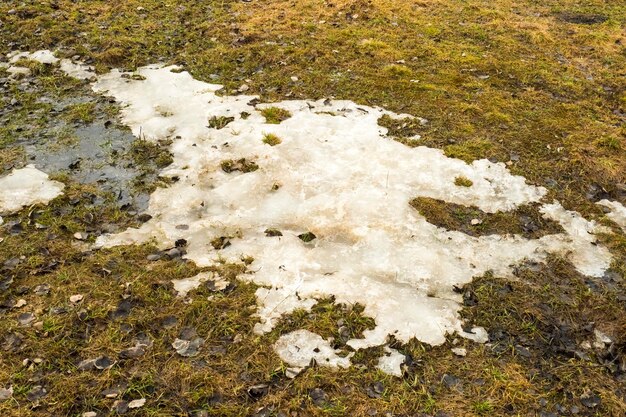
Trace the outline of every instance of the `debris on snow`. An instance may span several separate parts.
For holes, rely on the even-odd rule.
[[[307,330],[300,329],[281,336],[275,344],[274,349],[282,360],[292,366],[300,369],[308,366],[313,358],[318,365],[328,367],[340,367],[345,368],[350,366],[350,359],[355,353],[351,353],[344,357],[338,356],[336,351],[331,347],[329,342],[325,340],[320,336]]]
[[[23,207],[39,203],[45,204],[63,193],[64,184],[49,179],[47,174],[36,169],[32,164],[20,169],[15,169],[9,174],[0,179],[0,213],[11,213],[19,210]]]

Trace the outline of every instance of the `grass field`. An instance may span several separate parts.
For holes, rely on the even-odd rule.
[[[322,300],[309,312],[299,311],[283,319],[270,334],[254,335],[255,286],[236,280],[238,274],[250,273],[246,262],[220,264],[210,268],[232,284],[225,291],[197,290],[189,303],[176,297],[170,281],[202,271],[176,254],[149,258],[158,249],[147,245],[93,251],[75,233],[87,233],[87,242],[103,231],[117,231],[143,222],[134,208],[116,204],[116,197],[97,183],[79,184],[70,173],[54,175],[66,185],[66,193],[47,206],[30,207],[5,218],[0,230],[0,388],[13,387],[13,397],[0,403],[1,416],[79,416],[91,410],[99,415],[160,416],[559,416],[563,415],[624,416],[626,406],[626,237],[595,202],[603,198],[626,202],[626,4],[618,1],[444,0],[403,1],[381,0],[124,1],[6,0],[0,3],[0,53],[53,49],[61,57],[81,56],[103,74],[112,68],[132,69],[154,62],[178,64],[199,80],[223,84],[225,94],[257,94],[264,100],[341,98],[427,118],[428,124],[394,125],[393,120],[382,121],[399,142],[443,149],[447,155],[469,161],[484,158],[506,163],[510,171],[548,189],[550,197],[613,230],[600,238],[615,257],[610,273],[595,280],[581,275],[565,260],[555,256],[546,264],[521,266],[512,280],[485,273],[463,289],[465,322],[488,329],[491,342],[482,345],[451,336],[445,345],[434,347],[415,341],[392,345],[411,358],[401,379],[385,375],[374,368],[382,347],[357,352],[349,369],[309,368],[293,380],[271,346],[283,332],[305,328],[328,338],[356,337],[373,325],[361,308]],[[0,175],[28,163],[25,141],[38,140],[44,128],[59,149],[72,144],[81,128],[116,120],[119,107],[89,92],[86,85],[31,61],[31,76],[12,82],[0,67],[3,101],[0,119]],[[475,235],[486,233],[524,233],[514,217],[524,215],[539,222],[536,211],[489,216],[476,210],[429,199],[417,199],[410,203],[434,224]],[[123,161],[136,167],[133,192],[140,194],[168,184],[155,173],[171,162],[166,143],[153,144],[138,140],[124,153],[110,153],[110,162]],[[178,337],[194,333],[206,340],[199,356],[181,358],[170,345]],[[80,361],[105,356],[115,363],[105,369],[79,370]],[[595,329],[611,336],[612,342],[586,349],[580,346],[596,341]],[[146,405],[125,410],[126,403],[143,397]],[[450,353],[453,346],[468,349],[464,358]],[[139,357],[126,350],[138,344],[145,347]],[[468,225],[469,219],[485,215],[480,227]],[[35,315],[28,325],[19,325],[26,312]],[[468,179],[458,178],[459,186],[471,186]],[[268,144],[280,144],[280,138],[267,137]],[[545,223],[540,227],[551,232],[556,226]],[[418,144],[410,139],[416,133],[423,138]],[[79,293],[82,301],[68,301]]]

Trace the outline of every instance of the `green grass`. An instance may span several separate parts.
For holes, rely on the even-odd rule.
[[[270,133],[264,134],[262,142],[271,146],[275,146],[283,142],[282,141],[277,135]]]
[[[261,110],[261,113],[266,120],[266,123],[271,124],[278,124],[292,116],[291,113],[284,109],[276,107],[269,107]]]

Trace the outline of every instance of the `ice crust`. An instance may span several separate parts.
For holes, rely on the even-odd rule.
[[[355,349],[385,344],[389,334],[404,343],[413,337],[433,345],[444,343],[447,334],[455,332],[482,343],[489,337],[484,328],[464,333],[459,315],[461,297],[452,290],[489,271],[501,276],[510,275],[514,266],[526,260],[541,262],[552,252],[567,257],[582,274],[599,277],[609,267],[611,256],[607,249],[597,244],[594,234],[605,229],[573,212],[565,210],[557,201],[541,206],[543,215],[560,223],[566,232],[531,240],[511,234],[476,237],[436,227],[409,206],[409,200],[422,195],[458,204],[473,205],[490,214],[541,201],[547,190],[526,183],[523,177],[511,175],[504,164],[479,159],[470,164],[445,156],[441,150],[424,147],[408,148],[386,136],[387,130],[376,123],[380,116],[404,117],[379,108],[358,105],[349,101],[317,101],[299,100],[253,105],[254,96],[217,96],[221,86],[194,80],[188,72],[173,71],[175,67],[150,66],[138,69],[134,78],[117,70],[97,77],[93,90],[112,97],[123,105],[122,120],[139,137],[154,141],[171,138],[174,161],[161,175],[177,179],[169,188],[159,188],[152,194],[148,213],[153,217],[140,228],[100,237],[95,245],[102,247],[140,243],[152,240],[165,249],[181,238],[188,242],[187,257],[203,268],[219,260],[239,261],[242,256],[252,256],[251,273],[239,278],[261,285],[257,292],[259,322],[254,330],[261,333],[271,330],[279,318],[299,308],[310,309],[320,297],[334,296],[337,302],[365,305],[364,314],[375,319],[375,328],[364,332],[364,337],[347,342]],[[301,331],[282,336],[276,348],[281,355],[298,344],[320,343],[321,337]],[[259,110],[274,106],[288,110],[292,116],[278,125],[267,124]],[[254,172],[224,172],[220,163],[244,158],[259,165]],[[212,116],[235,118],[223,129],[208,128]],[[275,134],[283,141],[274,147],[262,142],[265,133]],[[217,237],[227,238],[231,245],[216,251],[210,242]],[[470,188],[454,185],[457,176],[465,176],[474,183]],[[305,244],[297,235],[311,231],[317,238]],[[184,292],[200,282],[193,279],[179,284]],[[282,236],[270,237],[263,233],[269,228],[282,231]],[[390,354],[382,363],[400,358]]]
[[[39,203],[47,203],[51,200],[62,194],[64,188],[64,184],[49,179],[47,174],[37,169],[32,165],[28,165],[21,169],[15,169],[9,174],[0,179],[0,214],[7,214],[15,212],[24,207]]]

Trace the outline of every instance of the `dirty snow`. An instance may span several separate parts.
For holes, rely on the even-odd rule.
[[[217,96],[220,86],[195,80],[186,72],[173,72],[174,67],[148,66],[137,71],[142,77],[131,77],[117,70],[98,77],[93,90],[113,97],[124,106],[121,119],[137,135],[153,141],[170,138],[174,163],[161,174],[178,180],[168,188],[159,188],[152,194],[148,212],[153,218],[140,228],[98,238],[97,246],[106,247],[154,241],[164,249],[179,239],[188,241],[187,258],[204,268],[219,259],[238,262],[243,255],[254,257],[250,274],[240,277],[262,286],[257,292],[259,322],[255,329],[259,333],[270,331],[281,317],[299,308],[310,309],[320,297],[334,296],[337,302],[365,305],[364,314],[375,319],[377,326],[347,344],[356,349],[385,344],[390,333],[403,343],[414,337],[431,345],[444,343],[446,334],[455,332],[483,343],[489,338],[485,329],[464,333],[459,315],[461,297],[452,290],[489,271],[506,277],[516,264],[529,260],[542,263],[550,252],[567,257],[581,273],[599,277],[609,266],[612,257],[606,248],[597,245],[594,234],[604,229],[554,202],[542,206],[543,215],[560,223],[566,232],[532,240],[510,235],[473,236],[436,227],[409,206],[409,200],[422,195],[458,204],[473,205],[488,213],[511,210],[524,204],[541,201],[547,191],[509,173],[504,164],[479,159],[470,164],[445,156],[441,150],[424,147],[408,148],[386,136],[386,129],[376,124],[379,116],[407,117],[346,101],[289,101],[253,106],[253,96]],[[278,125],[266,124],[260,109],[273,106],[291,111],[292,117]],[[254,161],[260,168],[251,172],[223,172],[222,161]],[[235,118],[223,129],[209,129],[207,120],[215,115]],[[291,346],[314,338],[302,331],[280,338]],[[273,133],[283,141],[275,147],[263,143],[263,134]],[[215,238],[227,239],[231,245],[217,251],[210,243]],[[472,187],[460,187],[453,184],[459,175],[472,180]],[[317,238],[305,243],[297,235],[312,232]],[[266,236],[265,229],[281,230],[282,236]]]
[[[0,213],[7,214],[15,212],[19,210],[23,207],[39,203],[45,204],[56,197],[62,194],[64,184],[49,179],[47,174],[37,169],[31,164],[21,169],[14,169],[7,175],[0,178]]]
[[[612,201],[605,199],[603,199],[596,204],[606,207],[610,210],[606,215],[609,219],[613,221],[623,229],[626,233],[626,207],[620,203],[616,201]]]

